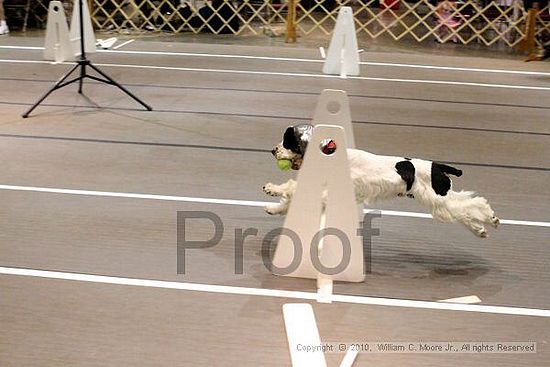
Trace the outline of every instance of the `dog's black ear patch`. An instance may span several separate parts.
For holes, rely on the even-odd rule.
[[[290,126],[286,130],[284,134],[283,141],[283,147],[296,153],[300,153],[299,150],[300,149],[298,140],[294,131],[294,127]]]
[[[405,161],[401,161],[396,163],[395,167],[397,172],[405,182],[407,186],[407,191],[410,191],[413,185],[415,178],[415,167],[410,161],[406,160]]]
[[[431,181],[433,190],[439,195],[445,196],[451,187],[451,181],[446,172],[449,169],[445,168],[448,167],[452,168],[452,167],[443,165],[433,162],[431,169]],[[460,171],[455,169],[453,170]]]

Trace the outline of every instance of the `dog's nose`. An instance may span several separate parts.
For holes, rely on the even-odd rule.
[[[274,157],[276,153],[276,148],[273,148],[271,151],[271,153]]]

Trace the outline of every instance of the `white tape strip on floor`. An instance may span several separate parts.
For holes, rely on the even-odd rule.
[[[324,63],[323,57],[321,52],[322,59],[279,57],[244,55],[212,54],[203,53],[185,52],[152,51],[138,50],[126,50],[122,51],[104,50],[98,50],[98,52],[111,53],[140,55],[159,56],[203,57],[219,58],[247,59],[273,61],[306,62],[313,63]],[[463,72],[496,73],[526,75],[550,76],[549,72],[515,70],[459,67],[431,65],[410,64],[402,63],[370,62],[360,62],[361,65],[406,68],[414,68],[434,70],[454,71]],[[35,50],[43,50],[43,47],[21,46],[0,46],[0,49]]]
[[[112,67],[158,70],[193,72],[222,73],[231,74],[260,75],[295,77],[322,78],[336,78],[340,79],[340,75],[315,74],[299,73],[261,71],[226,69],[216,69],[194,68],[129,64],[116,64],[96,63],[95,66]],[[348,76],[347,79],[402,83],[431,84],[491,88],[550,91],[550,87],[521,85],[496,84],[492,83],[481,83],[454,81],[432,80],[413,79],[391,78],[363,77],[359,76]],[[44,61],[20,60],[0,59],[0,63],[50,64],[50,62]],[[72,65],[72,63],[59,63],[56,65]]]
[[[349,348],[344,357],[340,365],[340,367],[352,367],[359,352],[359,348]]]
[[[287,337],[291,358],[292,367],[327,367],[324,351],[321,349],[315,349],[311,351],[305,351],[299,346],[321,346],[322,344],[313,308],[309,303],[288,303],[283,305],[283,313]],[[339,367],[352,367],[353,364],[358,354],[359,348],[349,348],[342,361]]]
[[[321,340],[312,306],[308,303],[288,303],[283,306],[283,312],[285,327],[291,359],[292,367],[327,367],[324,351],[319,349],[308,352],[301,351],[299,345],[317,346],[321,346]]]
[[[6,267],[0,267],[0,274],[74,281],[157,288],[226,294],[283,298],[316,301],[317,293],[298,291],[290,291],[270,289],[215,285],[142,279],[74,273]],[[334,294],[332,302],[381,306],[439,310],[471,312],[497,314],[523,316],[550,317],[550,310],[531,308],[464,304],[387,298]]]
[[[131,39],[129,40],[128,40],[114,47],[113,46],[113,50],[116,50],[131,43],[135,41],[135,39]],[[121,52],[123,51],[118,51]]]
[[[230,199],[207,198],[178,196],[150,194],[130,193],[115,192],[97,191],[76,189],[54,188],[25,186],[11,185],[0,185],[0,190],[22,191],[85,196],[110,197],[137,199],[199,203],[228,205],[262,207],[274,202],[254,201]],[[432,218],[431,214],[412,212],[372,209],[365,209],[363,213],[376,212],[380,212],[382,215],[391,216],[421,218]],[[517,220],[506,220],[502,219],[500,224],[542,227],[550,227],[550,222],[527,221]]]
[[[469,304],[480,303],[481,299],[477,296],[475,295],[471,295],[473,296],[466,296],[453,298],[441,300],[440,302],[456,303]]]

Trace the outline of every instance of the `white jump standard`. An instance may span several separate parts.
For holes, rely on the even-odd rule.
[[[344,130],[341,126],[325,125],[316,125],[311,138],[312,146],[319,146],[330,137],[342,148],[327,152],[313,148],[305,160],[296,182],[289,181],[293,188],[286,188],[293,193],[293,201],[285,218],[284,229],[291,231],[288,236],[280,236],[272,261],[274,274],[294,277],[318,279],[319,302],[331,302],[332,281],[362,282],[365,276],[362,238],[356,235],[360,224],[346,152],[346,139]],[[272,186],[268,184],[263,190],[269,193]],[[278,204],[273,204],[274,210],[278,209]],[[296,250],[297,242],[301,248]]]
[[[327,53],[325,62],[323,66],[323,73],[326,74],[340,75],[341,78],[346,78],[348,75],[353,76],[358,76],[360,72],[359,62],[360,62],[358,46],[354,23],[353,11],[352,7],[344,6],[339,11]]]
[[[51,1],[49,4],[45,42],[43,55],[45,60],[53,61],[56,63],[60,63],[67,60],[74,60],[75,53],[70,41],[69,30],[65,16],[64,9],[61,1]]]

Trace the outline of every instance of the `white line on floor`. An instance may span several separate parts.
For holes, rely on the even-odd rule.
[[[276,76],[299,77],[341,79],[339,75],[313,74],[280,72],[260,71],[225,69],[214,69],[192,68],[129,64],[115,64],[95,63],[95,66],[159,70],[194,72],[220,73]],[[500,84],[451,81],[414,79],[390,78],[365,77],[355,76],[348,76],[347,79],[377,81],[400,83],[434,84],[439,85],[448,85],[506,89],[537,90],[544,91],[550,91],[550,87]],[[0,63],[22,63],[51,64],[51,62],[45,61],[19,60],[0,59]],[[66,62],[60,64],[67,65],[74,64]]]
[[[97,50],[97,52],[126,54],[145,55],[173,56],[194,57],[230,58],[239,59],[248,59],[272,61],[306,62],[315,63],[322,63],[325,61],[321,59],[295,58],[279,57],[240,55],[214,54],[183,52],[153,51],[127,50],[114,51],[112,50]],[[451,71],[459,71],[487,73],[501,73],[510,74],[529,75],[550,76],[549,72],[511,70],[501,69],[473,68],[431,65],[408,64],[402,63],[368,62],[360,62],[361,65],[409,68],[429,69]],[[17,46],[0,46],[0,49],[43,50],[43,47]]]
[[[0,274],[76,281],[157,288],[239,295],[259,296],[306,300],[316,301],[317,293],[312,292],[296,291],[216,285],[142,279],[97,275],[17,268],[5,267],[0,267]],[[550,310],[531,308],[500,306],[457,304],[441,302],[399,299],[376,297],[344,295],[333,294],[332,298],[334,302],[369,305],[412,308],[485,313],[524,316],[550,317]]]
[[[166,195],[130,193],[98,191],[74,189],[38,187],[12,185],[0,185],[0,190],[24,191],[59,194],[88,196],[125,198],[183,202],[245,206],[262,207],[269,204],[273,204],[273,202],[253,201],[229,199],[205,198]],[[363,213],[374,212],[379,212],[383,215],[392,216],[422,218],[432,218],[431,214],[423,213],[387,210],[371,209],[365,209]],[[507,220],[503,219],[500,223],[510,225],[517,225],[543,227],[550,227],[550,222],[529,221],[517,220]]]

